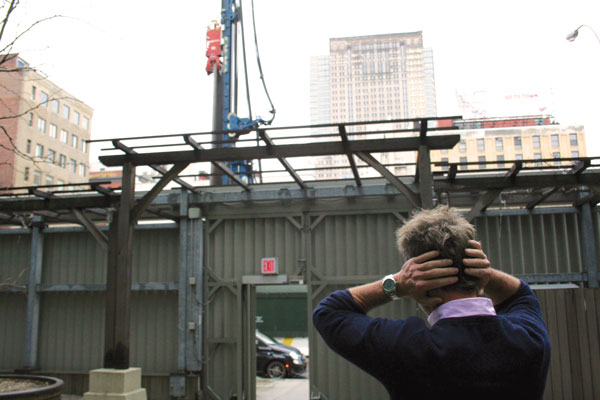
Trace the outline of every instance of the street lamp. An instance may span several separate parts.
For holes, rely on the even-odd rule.
[[[600,38],[594,29],[590,26],[583,24],[582,25],[578,27],[578,28],[567,35],[566,39],[571,42],[572,42],[578,37],[579,31],[582,27],[586,27],[590,29],[593,32],[597,39],[600,44]]]

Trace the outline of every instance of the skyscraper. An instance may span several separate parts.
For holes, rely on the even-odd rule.
[[[386,120],[436,116],[435,84],[432,51],[423,47],[422,32],[415,32],[362,36],[330,39],[329,57],[314,57],[311,61],[311,115],[312,123],[323,123],[327,109],[323,104],[329,102],[329,123]],[[345,168],[334,169],[347,164],[345,156],[320,157],[316,162],[316,166],[329,168],[316,172],[316,179],[337,179],[351,176],[351,172]],[[406,163],[414,161],[414,153],[399,153],[381,162]],[[393,172],[400,174],[409,171],[404,167],[399,167]],[[329,85],[327,94],[323,89],[323,84],[327,78]],[[355,126],[353,132],[359,132],[366,127]]]
[[[86,182],[89,174],[89,149],[86,141],[90,139],[91,120],[93,109],[69,94],[32,68],[16,54],[3,55],[0,71],[0,187],[62,184]]]

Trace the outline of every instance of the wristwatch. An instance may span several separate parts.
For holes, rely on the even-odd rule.
[[[398,300],[401,298],[397,296],[396,285],[398,284],[394,278],[393,273],[389,275],[385,276],[382,281],[382,287],[384,292],[390,299],[394,300]]]

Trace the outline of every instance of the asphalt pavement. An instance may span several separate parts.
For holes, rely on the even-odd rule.
[[[309,400],[309,380],[305,378],[270,379],[257,377],[256,382],[256,390],[257,400],[278,400],[282,399],[289,400]]]

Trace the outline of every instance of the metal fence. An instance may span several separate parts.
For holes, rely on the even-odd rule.
[[[281,276],[302,280],[308,287],[308,313],[329,291],[378,279],[403,263],[394,246],[394,231],[409,214],[384,196],[367,199],[285,201],[251,204],[219,204],[203,208],[203,215],[188,218],[188,205],[180,205],[180,224],[139,225],[134,233],[131,364],[142,368],[149,399],[168,399],[174,375],[186,381],[186,398],[194,398],[196,391],[210,399],[242,399],[242,392],[251,393],[253,342],[248,340],[255,298],[244,288],[255,284],[251,278],[257,275],[262,257],[278,257]],[[0,232],[0,371],[20,369],[33,359],[39,371],[66,378],[68,389],[77,394],[87,390],[87,371],[102,367],[106,270],[106,254],[92,237],[80,228],[33,228]],[[579,210],[575,208],[489,211],[474,221],[481,241],[495,266],[534,283],[571,282],[598,286],[589,278],[598,275],[585,264],[585,249],[591,239],[596,263],[600,217],[596,210],[591,225],[593,236],[586,236]],[[545,398],[592,398],[600,393],[597,375],[600,352],[598,343],[599,299],[598,289],[538,291],[553,343],[553,362]],[[309,326],[311,364],[310,381],[313,398],[339,399],[387,398],[383,386],[329,350]],[[378,309],[376,315],[416,315],[416,304],[405,299]]]

